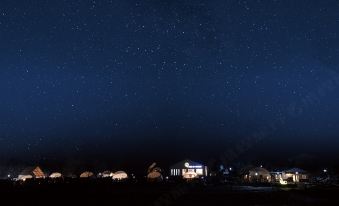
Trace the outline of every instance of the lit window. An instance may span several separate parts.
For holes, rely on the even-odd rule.
[[[199,175],[203,175],[203,169],[196,169],[196,173]]]

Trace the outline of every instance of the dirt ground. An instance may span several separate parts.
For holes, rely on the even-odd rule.
[[[44,182],[33,182],[21,184],[10,182],[0,182],[0,194],[2,205],[29,205],[38,203],[38,205],[97,205],[101,204],[110,205],[153,205],[157,206],[178,205],[192,205],[196,206],[209,205],[295,205],[339,205],[339,188],[331,187],[320,187],[305,189],[284,189],[266,186],[265,187],[245,186],[215,185],[207,185],[187,183],[164,183],[160,184],[142,183],[115,183],[108,181],[77,181],[52,183]]]

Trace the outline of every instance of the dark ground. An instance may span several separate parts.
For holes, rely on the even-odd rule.
[[[55,183],[39,182],[27,182],[23,184],[8,182],[0,182],[0,189],[1,205],[29,205],[33,204],[44,205],[97,205],[101,204],[110,205],[157,205],[161,206],[172,205],[193,205],[197,206],[204,205],[307,205],[339,205],[339,188],[333,187],[314,187],[306,189],[293,189],[269,187],[241,186],[219,185],[205,185],[198,183],[164,183],[160,184],[142,183],[113,183],[110,181],[100,181],[96,180],[86,181],[72,181]]]

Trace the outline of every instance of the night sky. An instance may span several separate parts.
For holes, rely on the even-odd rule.
[[[301,155],[315,157],[339,157],[339,139],[339,0],[172,0],[38,0],[32,1],[0,0],[0,161],[14,160],[23,161],[66,161],[70,159],[93,159],[118,163],[130,161],[146,162],[159,161],[176,161],[187,157],[200,160],[215,158],[236,147],[246,138],[250,138],[248,152],[252,159],[265,161],[271,158],[290,160]],[[259,142],[252,139],[259,133]],[[267,133],[267,124],[272,126]]]

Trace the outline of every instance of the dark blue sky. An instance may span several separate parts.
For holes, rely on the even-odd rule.
[[[250,142],[251,148],[267,150],[273,157],[277,153],[285,155],[313,154],[338,155],[339,113],[339,1],[335,0],[276,0],[272,1],[258,0],[239,1],[235,0],[138,0],[91,0],[42,0],[30,1],[0,0],[0,153],[3,159],[16,158],[39,159],[43,158],[60,159],[77,155],[110,156],[139,155],[146,158],[157,152],[162,158],[194,156],[198,157],[218,155],[241,143],[243,139],[261,132],[269,124],[273,124],[274,128],[257,142]]]

